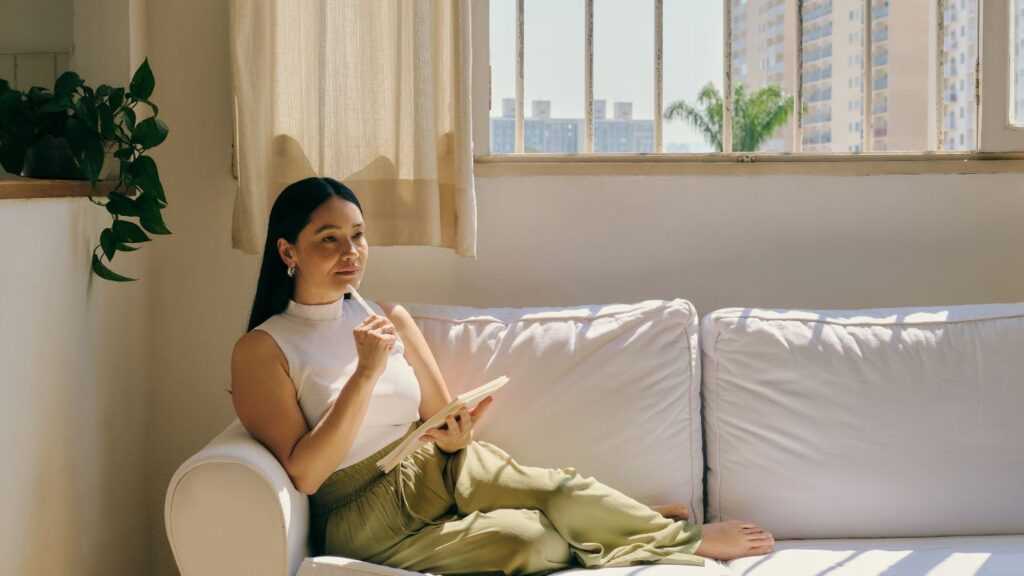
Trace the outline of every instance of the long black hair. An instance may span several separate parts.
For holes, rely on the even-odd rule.
[[[272,316],[285,310],[294,293],[294,278],[287,275],[287,267],[279,255],[277,247],[277,238],[284,238],[290,243],[295,244],[301,230],[309,223],[311,215],[321,204],[333,196],[339,197],[356,205],[362,214],[361,204],[353,191],[337,180],[327,177],[310,177],[295,182],[285,187],[276,199],[270,212],[265,245],[257,287],[248,324],[247,333]],[[347,292],[343,298],[350,299],[352,294]]]

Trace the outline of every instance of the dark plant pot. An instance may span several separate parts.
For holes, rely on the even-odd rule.
[[[74,161],[71,150],[66,138],[61,137],[57,138],[47,135],[40,140],[27,150],[25,157],[21,175],[25,177],[47,179],[65,179],[82,180],[86,179]]]

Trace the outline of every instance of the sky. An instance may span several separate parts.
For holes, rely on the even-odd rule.
[[[525,0],[524,49],[526,115],[531,115],[531,100],[551,100],[551,117],[583,118],[584,113],[584,0]],[[654,95],[654,0],[594,0],[594,99],[606,99],[607,116],[611,116],[614,101],[633,101],[633,118],[653,119]],[[722,2],[707,0],[664,0],[664,47],[663,58],[664,106],[678,99],[693,101],[701,87],[711,80],[720,90],[723,76]],[[490,57],[492,69],[492,117],[501,115],[501,99],[515,97],[515,0],[490,0]],[[664,123],[664,140],[667,150],[672,143],[684,143],[704,147],[704,139],[679,119]]]

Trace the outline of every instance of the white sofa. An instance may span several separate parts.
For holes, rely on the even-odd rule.
[[[477,438],[497,443],[525,465],[572,466],[648,504],[687,502],[695,521],[751,520],[770,530],[777,539],[774,553],[722,562],[708,559],[704,567],[650,565],[569,572],[610,574],[847,575],[1024,575],[1024,304],[849,310],[720,309],[700,318],[690,302],[679,299],[555,308],[481,308],[405,303],[426,337],[454,395],[504,373],[511,379],[475,432]],[[275,458],[235,421],[177,469],[167,491],[164,523],[182,576],[228,575],[321,576],[413,573],[340,557],[308,557],[308,499],[296,491]]]

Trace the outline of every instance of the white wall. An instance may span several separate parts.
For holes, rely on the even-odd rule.
[[[69,68],[68,58],[73,46],[73,0],[6,0],[0,3],[0,77],[17,89],[25,91],[34,86],[42,86],[52,90],[56,77]]]
[[[112,268],[141,281],[117,285],[92,276],[89,262],[101,230],[111,222],[108,212],[84,198],[48,199],[0,200],[0,243],[5,249],[0,296],[0,363],[5,396],[0,408],[0,433],[6,445],[0,497],[0,574],[21,575],[78,574],[144,574],[151,560],[150,526],[154,521],[146,505],[149,438],[146,432],[152,405],[151,356],[151,247],[116,255]],[[71,2],[22,2],[4,2],[0,17],[4,46],[15,50],[54,49],[51,25],[67,36],[66,49],[71,46]],[[127,85],[130,59],[140,52],[126,43],[113,52],[97,45],[92,34],[77,41],[79,69],[93,85],[103,80]],[[128,6],[129,0],[78,1],[80,20],[75,30],[96,18],[98,27]],[[60,4],[61,17],[49,14]],[[12,13],[26,18],[9,20]]]
[[[0,244],[6,247],[0,293],[0,362],[5,399],[0,405],[0,433],[6,446],[0,492],[0,574],[17,575],[73,574],[137,574],[145,572],[149,546],[147,527],[150,523],[144,501],[147,447],[146,424],[152,389],[149,376],[150,330],[146,315],[149,299],[146,249],[131,255],[117,254],[113,266],[119,272],[144,279],[129,285],[115,285],[90,275],[90,258],[101,229],[111,220],[105,210],[82,199],[0,200]]]
[[[73,0],[4,0],[0,5],[0,53],[13,52],[66,52],[71,50],[73,42]]]
[[[164,495],[175,468],[223,427],[232,408],[228,393],[227,364],[233,344],[245,326],[246,288],[256,282],[254,259],[229,248],[234,182],[231,176],[231,122],[230,69],[228,55],[228,2],[189,1],[153,2],[148,5],[148,55],[157,81],[153,98],[170,130],[168,138],[154,153],[169,201],[163,217],[174,235],[162,238],[153,252],[157,264],[153,276],[155,291],[152,304],[154,346],[152,424],[153,440],[147,490],[147,512],[154,521],[150,524],[153,552],[149,574],[177,574],[163,524]]]

